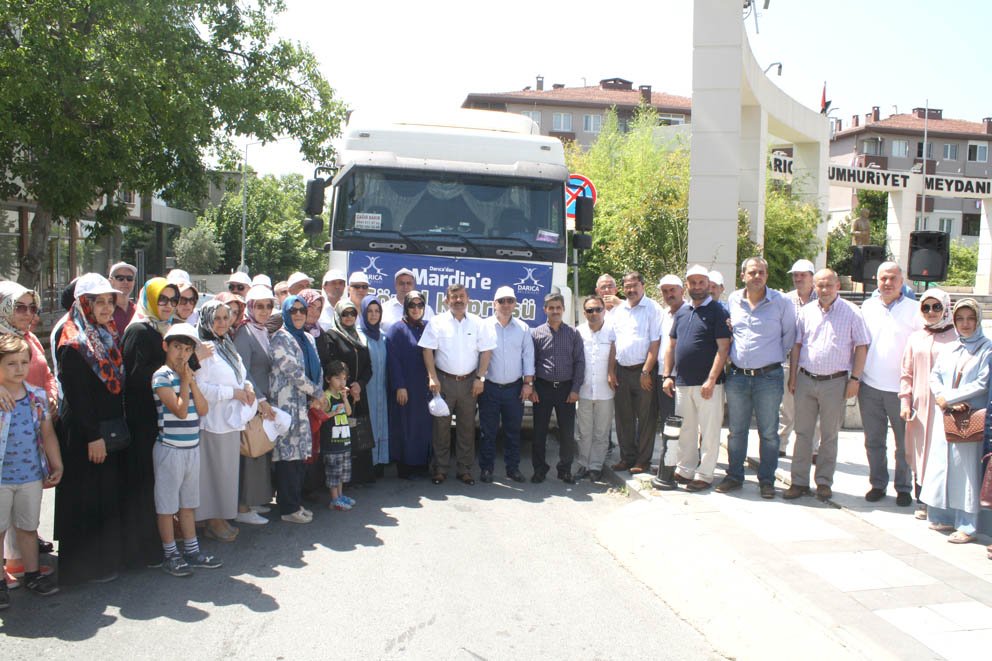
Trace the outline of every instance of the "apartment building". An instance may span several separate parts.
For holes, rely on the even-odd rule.
[[[935,108],[914,108],[910,113],[894,114],[882,119],[876,106],[863,116],[853,115],[850,127],[844,128],[840,120],[835,120],[830,145],[830,161],[836,164],[854,165],[892,171],[921,170],[925,161],[926,173],[979,178],[990,178],[989,146],[992,141],[992,118],[984,118],[981,122],[943,118],[943,110]],[[916,229],[944,231],[968,244],[977,243],[980,226],[980,203],[978,199],[953,199],[927,195],[924,207],[921,197],[917,198]],[[856,202],[856,189],[832,187],[830,195],[831,222],[835,222],[849,215]]]
[[[660,123],[670,125],[689,123],[691,118],[691,98],[653,91],[651,85],[639,85],[636,89],[631,81],[620,78],[602,79],[596,86],[569,87],[556,83],[546,90],[543,76],[537,76],[535,86],[516,91],[497,93],[469,93],[462,105],[463,108],[491,110],[524,114],[537,123],[542,134],[576,142],[586,148],[599,136],[605,114],[612,108],[616,109],[621,128],[625,127],[641,103],[650,105],[658,112]]]

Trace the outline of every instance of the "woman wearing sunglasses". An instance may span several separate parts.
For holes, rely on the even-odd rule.
[[[926,520],[926,506],[918,501],[926,464],[925,459],[929,450],[933,428],[933,416],[937,413],[934,404],[934,397],[930,388],[929,377],[939,353],[956,340],[957,336],[951,316],[950,296],[945,292],[935,287],[926,291],[920,299],[920,312],[926,326],[910,335],[902,359],[899,397],[900,401],[900,416],[906,421],[905,440],[906,458],[914,474],[915,493],[918,504],[916,519]]]
[[[414,290],[408,293],[403,300],[403,314],[401,320],[389,326],[387,333],[388,352],[387,357],[390,394],[389,406],[390,458],[397,462],[398,477],[405,479],[417,479],[427,477],[432,438],[433,422],[427,406],[431,397],[428,387],[428,375],[423,360],[423,349],[417,346],[426,326],[425,319],[426,301],[422,293]]]

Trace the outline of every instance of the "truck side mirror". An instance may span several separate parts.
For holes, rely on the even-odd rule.
[[[304,210],[307,216],[317,216],[323,213],[325,181],[322,177],[307,181],[306,188]]]

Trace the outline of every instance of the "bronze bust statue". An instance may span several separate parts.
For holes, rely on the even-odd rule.
[[[852,229],[852,245],[862,246],[870,244],[871,224],[868,218],[868,211],[864,209],[860,212],[860,217],[853,222]]]

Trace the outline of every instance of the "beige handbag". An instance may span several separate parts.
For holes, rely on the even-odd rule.
[[[240,455],[253,458],[260,457],[270,452],[274,449],[274,444],[265,433],[261,414],[254,416],[248,423],[245,428],[241,433]]]

